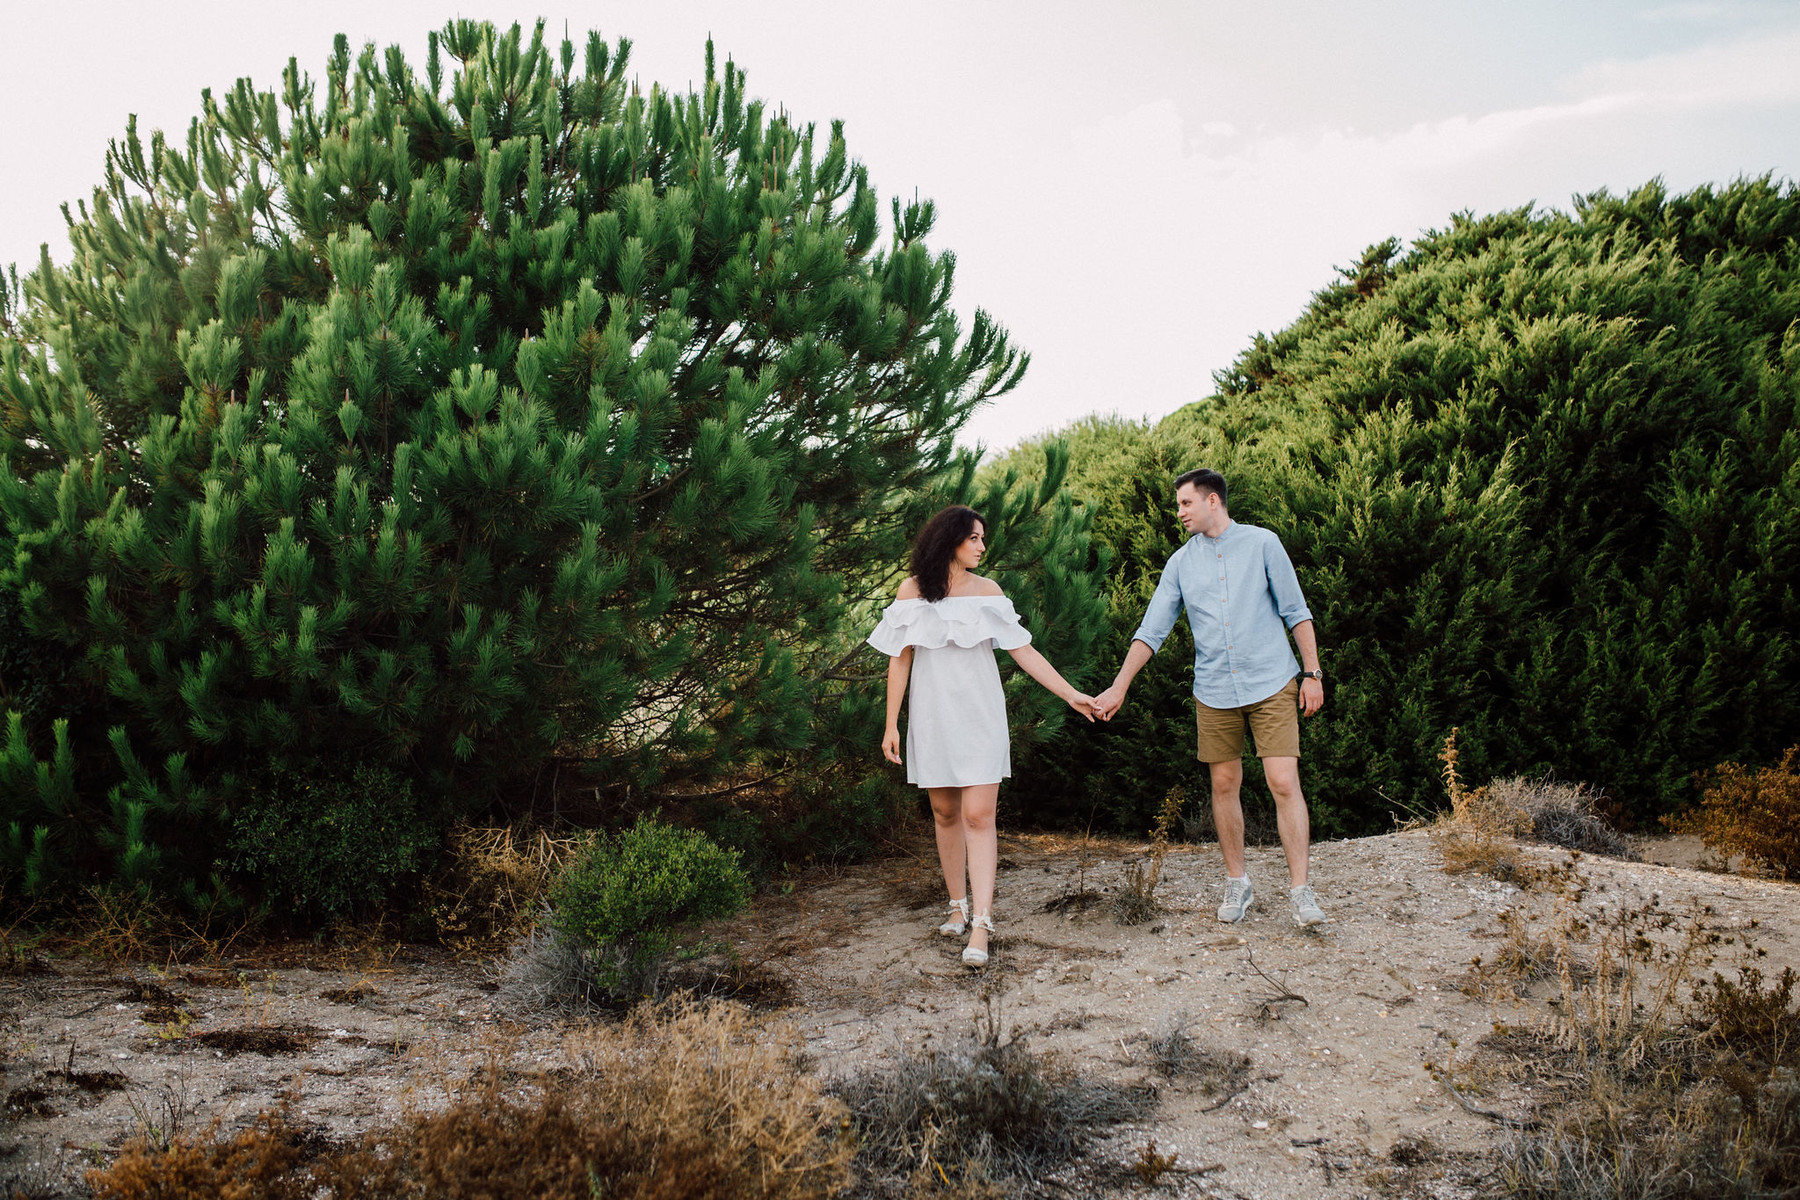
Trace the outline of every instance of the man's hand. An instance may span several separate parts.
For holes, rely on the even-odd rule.
[[[1115,683],[1093,699],[1093,712],[1103,720],[1110,721],[1123,704],[1127,689]]]
[[[1300,680],[1299,703],[1302,714],[1307,717],[1311,717],[1319,711],[1324,701],[1324,689],[1321,681],[1309,678]]]

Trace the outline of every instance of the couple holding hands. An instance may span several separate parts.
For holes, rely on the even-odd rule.
[[[1218,918],[1231,923],[1243,919],[1254,898],[1244,859],[1244,824],[1240,796],[1245,728],[1249,729],[1275,800],[1296,922],[1310,926],[1326,919],[1308,882],[1309,820],[1298,774],[1300,713],[1314,715],[1324,700],[1314,625],[1291,562],[1274,533],[1229,519],[1226,481],[1217,472],[1200,468],[1175,480],[1176,514],[1190,537],[1170,558],[1113,684],[1096,697],[1080,693],[1038,652],[998,584],[975,573],[985,549],[985,521],[972,509],[957,505],[934,515],[916,539],[908,577],[867,641],[890,658],[883,754],[929,794],[951,915],[938,932],[971,938],[961,957],[972,967],[988,962],[996,858],[995,814],[999,781],[1011,774],[1008,725],[994,648],[1007,650],[1021,669],[1085,717],[1109,721],[1120,709],[1134,676],[1160,647],[1184,609],[1194,636],[1198,758],[1210,768],[1213,811],[1228,878]],[[901,755],[900,707],[910,687],[906,752]]]

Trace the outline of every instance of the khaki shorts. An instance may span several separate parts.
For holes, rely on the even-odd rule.
[[[1246,726],[1252,733],[1256,755],[1260,758],[1300,756],[1298,704],[1298,680],[1293,680],[1275,695],[1256,703],[1232,709],[1213,709],[1196,700],[1198,760],[1208,763],[1236,761],[1244,755]]]

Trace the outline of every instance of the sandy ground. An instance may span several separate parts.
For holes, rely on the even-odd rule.
[[[746,915],[711,931],[791,989],[778,1014],[803,1032],[817,1070],[831,1077],[878,1066],[899,1051],[963,1039],[992,1002],[1009,1032],[1085,1071],[1123,1083],[1154,1083],[1161,1099],[1147,1121],[1116,1132],[1094,1153],[1129,1164],[1148,1141],[1177,1160],[1155,1189],[1164,1194],[1246,1197],[1483,1195],[1502,1132],[1494,1120],[1471,1114],[1425,1068],[1471,1054],[1494,1027],[1542,1020],[1550,983],[1518,996],[1471,986],[1470,960],[1497,953],[1503,911],[1520,906],[1548,918],[1557,900],[1474,876],[1445,875],[1429,837],[1416,832],[1315,845],[1312,878],[1331,921],[1308,931],[1292,924],[1279,847],[1249,851],[1258,904],[1243,924],[1223,927],[1214,916],[1224,877],[1213,846],[1174,846],[1164,862],[1160,917],[1121,927],[1105,901],[1077,912],[1053,904],[1079,887],[1118,889],[1122,860],[1144,847],[1047,837],[1003,837],[994,962],[982,973],[961,966],[960,943],[932,932],[941,919],[935,861],[925,852],[860,865],[762,900]],[[30,1195],[81,1194],[79,1176],[145,1130],[242,1125],[284,1091],[298,1091],[301,1117],[340,1137],[392,1119],[405,1104],[435,1104],[495,1056],[553,1066],[566,1031],[559,1021],[525,1012],[495,981],[493,965],[395,945],[334,954],[306,944],[198,967],[58,961],[0,977],[0,1034],[7,1110],[0,1124],[0,1190],[23,1185]],[[1800,962],[1800,887],[1692,869],[1587,857],[1574,868],[1586,880],[1578,902],[1587,915],[1659,899],[1730,936],[1754,922],[1769,975]],[[1240,1093],[1152,1072],[1148,1041],[1181,1020],[1205,1050],[1245,1052],[1251,1062]],[[1522,1114],[1530,1098],[1496,1090],[1480,1103]],[[1645,857],[1694,860],[1686,846],[1654,843]],[[1561,864],[1568,853],[1534,847],[1538,860]]]

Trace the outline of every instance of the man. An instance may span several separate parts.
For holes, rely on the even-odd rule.
[[[1250,730],[1277,808],[1278,827],[1287,862],[1296,922],[1305,927],[1326,920],[1309,883],[1309,819],[1299,779],[1299,711],[1310,717],[1322,707],[1324,694],[1314,626],[1289,557],[1273,532],[1229,519],[1226,480],[1215,471],[1199,468],[1176,479],[1177,516],[1192,537],[1170,556],[1123,664],[1111,686],[1094,700],[1095,714],[1109,721],[1122,705],[1133,678],[1165,640],[1184,607],[1194,636],[1198,758],[1209,765],[1215,823],[1228,875],[1226,895],[1217,916],[1228,923],[1242,920],[1254,900],[1244,856],[1244,824],[1240,796],[1245,729]],[[1291,631],[1305,669],[1297,664],[1287,636]]]

